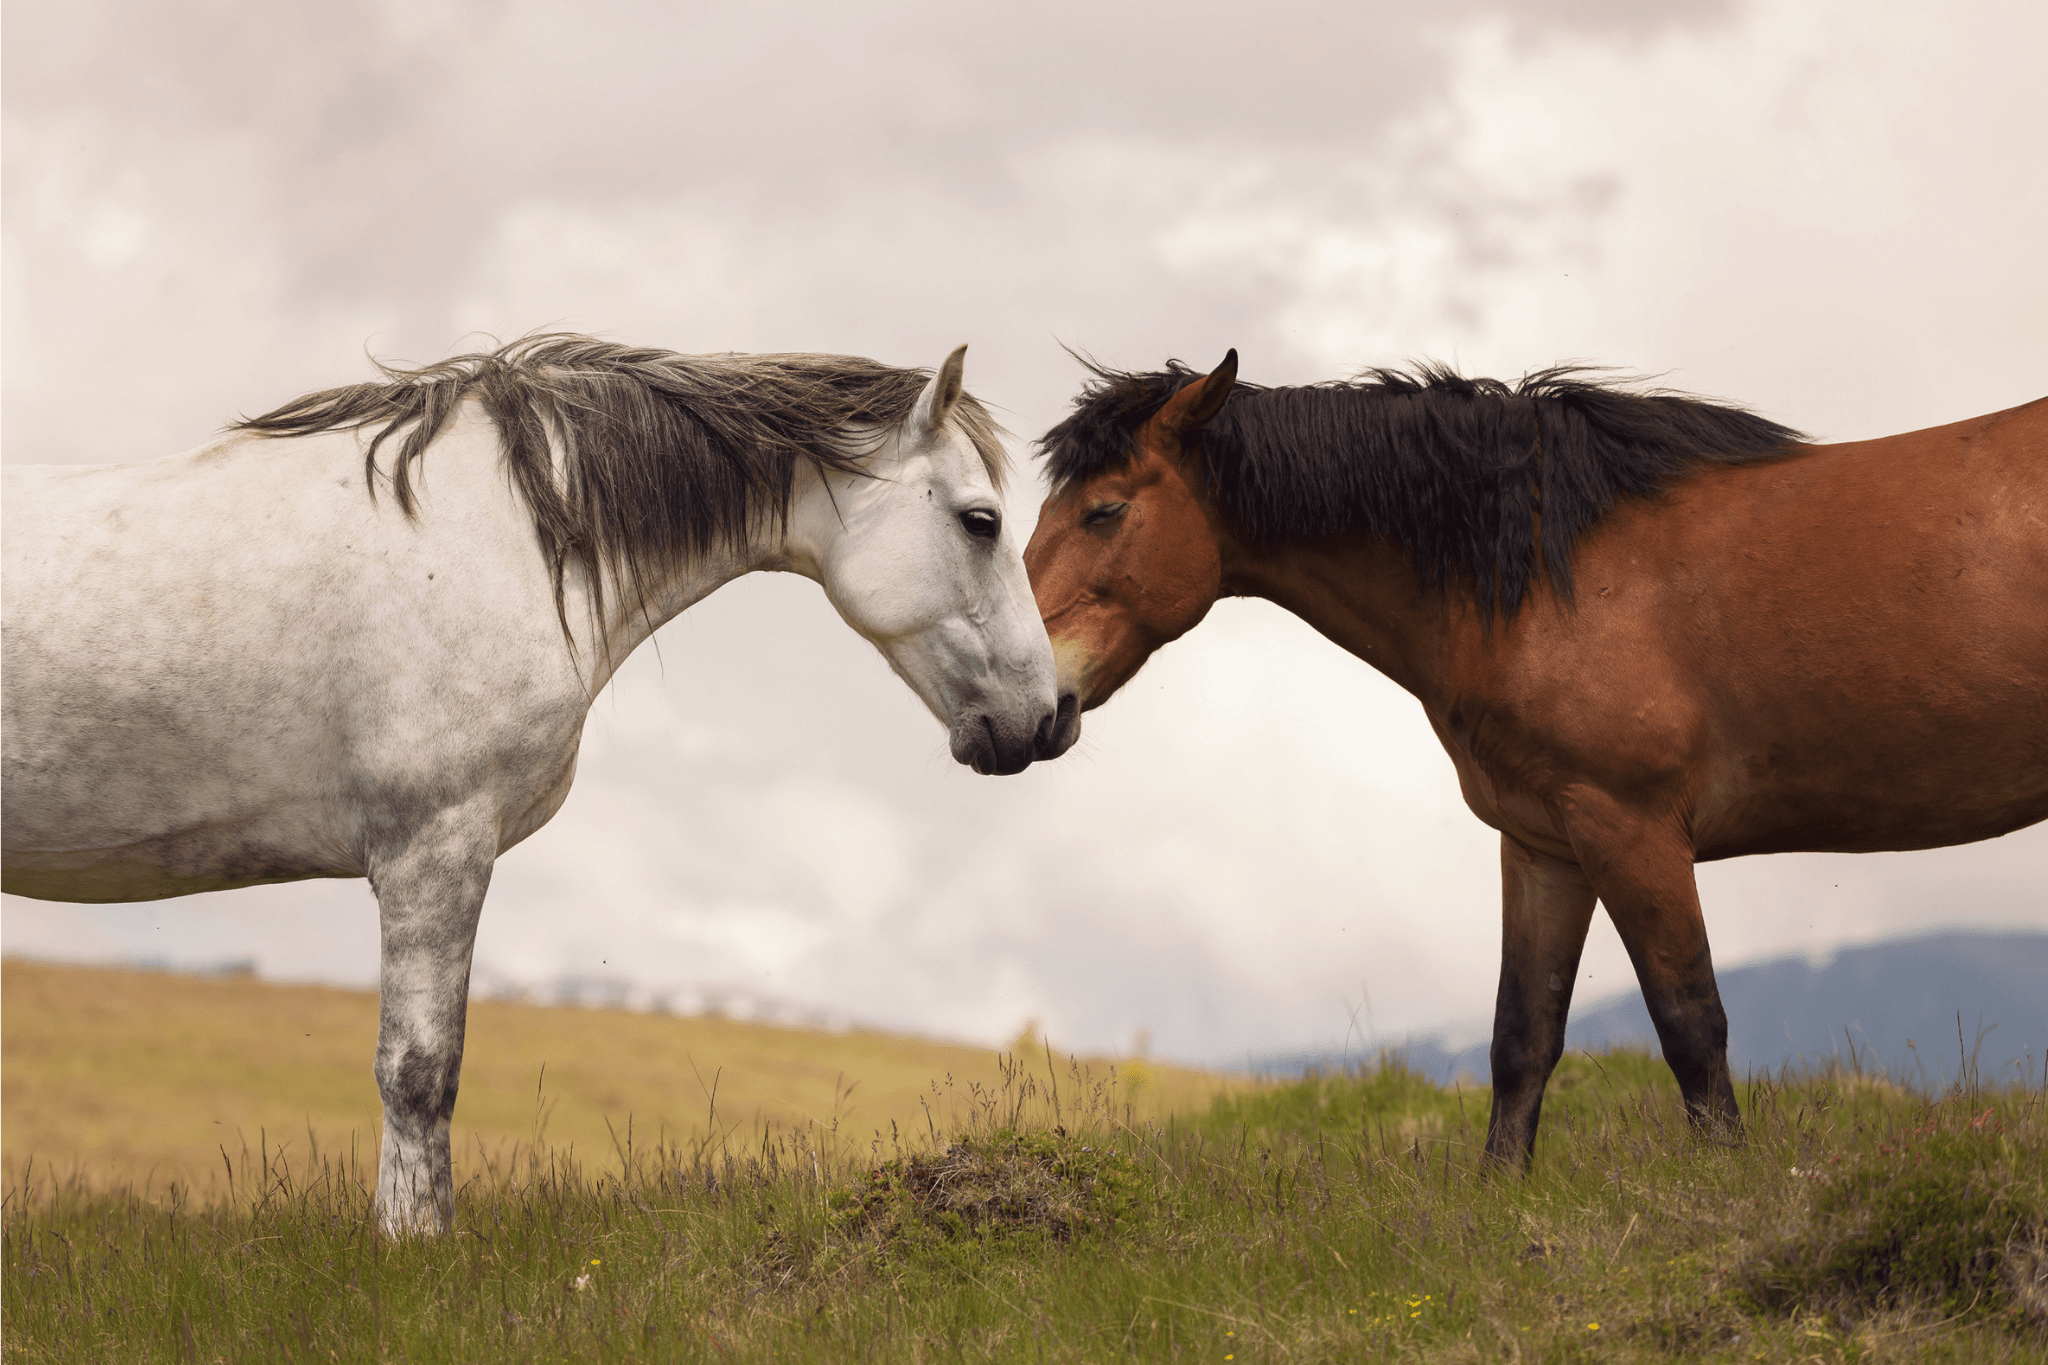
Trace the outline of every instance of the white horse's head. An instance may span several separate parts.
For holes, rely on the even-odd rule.
[[[793,567],[818,579],[845,621],[879,648],[891,665],[949,730],[951,754],[980,773],[1010,774],[1029,766],[1048,740],[1056,711],[1054,662],[1021,557],[1021,542],[1007,524],[1000,492],[972,441],[952,418],[961,398],[965,345],[955,349],[923,391],[906,422],[886,435],[866,463],[865,477],[833,473],[800,484],[788,520]]]

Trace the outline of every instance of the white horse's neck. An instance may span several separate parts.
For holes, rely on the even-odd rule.
[[[795,572],[822,582],[821,556],[837,525],[833,495],[825,477],[808,465],[798,470],[787,516],[759,516],[744,543],[723,543],[700,550],[674,569],[644,584],[642,597],[637,601],[609,571],[605,573],[602,620],[594,628],[589,569],[569,569],[564,580],[564,606],[580,673],[587,678],[589,695],[593,702],[628,656],[664,625],[733,580],[755,571]]]

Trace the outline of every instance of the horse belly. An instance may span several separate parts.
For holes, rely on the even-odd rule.
[[[1735,689],[1739,701],[1711,708],[1709,751],[1694,789],[1696,843],[1702,859],[1781,851],[1862,852],[1940,847],[1988,839],[2048,819],[2048,612],[2032,632],[1987,630],[1971,642],[1956,636],[1911,658],[1898,653],[1859,672],[1842,667],[1842,649],[1817,670],[1808,658],[1788,661],[1776,689]]]
[[[1707,794],[1693,823],[1699,861],[1774,852],[1881,852],[1944,847],[1992,839],[2048,819],[2048,785],[2039,774],[1987,775],[1984,765],[1966,767],[1916,762],[1918,756],[1903,757],[1897,771],[1850,773],[1847,780],[1826,780],[1840,766],[1834,755],[1823,755],[1800,772],[1778,775],[1741,784],[1733,795],[1724,790]]]
[[[248,832],[203,829],[178,832],[121,848],[48,852],[8,850],[0,890],[36,899],[80,903],[122,903],[148,901],[256,885],[308,879],[359,876],[361,871],[338,868],[336,859],[311,857],[300,851],[269,847]]]
[[[340,749],[316,692],[272,675],[269,686],[207,686],[183,658],[93,656],[68,665],[25,623],[9,630],[3,811],[5,890],[46,899],[109,901],[141,900],[300,877],[361,875],[347,851],[346,823],[334,778]],[[216,685],[233,679],[225,669],[209,679]]]

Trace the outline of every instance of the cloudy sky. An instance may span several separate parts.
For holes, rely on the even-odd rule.
[[[1599,361],[1744,403],[1826,440],[1879,436],[2012,406],[2048,392],[2048,184],[2040,174],[2048,11],[2036,3],[1789,0],[1087,4],[639,4],[9,0],[5,52],[4,459],[134,461],[197,445],[226,419],[367,374],[364,355],[431,360],[473,335],[571,327],[685,351],[827,349],[928,366],[967,340],[969,382],[1025,441],[1057,419],[1078,378],[1062,341],[1131,367],[1240,349],[1248,378],[1284,384],[1427,355],[1506,377],[1565,357]],[[1015,779],[980,779],[948,760],[942,731],[807,581],[757,576],[722,590],[640,651],[590,717],[578,786],[555,822],[500,862],[477,950],[480,981],[498,988],[577,974],[996,1043],[1035,1017],[1057,1041],[1205,1059],[1485,1018],[1498,969],[1497,841],[1461,807],[1452,771],[1410,698],[1273,607],[1227,602],[1090,720],[1081,749]],[[1945,926],[2048,926],[2048,826],[1982,846],[1900,856],[1775,856],[1701,869],[1716,957],[1723,965]],[[251,958],[276,979],[375,981],[375,907],[360,881],[262,888],[135,907],[71,907],[5,899],[5,950],[83,960]],[[1626,957],[1603,919],[1588,950],[1582,999],[1629,984]],[[1036,474],[1017,480],[1016,515],[1036,510]]]

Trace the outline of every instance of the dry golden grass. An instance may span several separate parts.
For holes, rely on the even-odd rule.
[[[223,1155],[283,1146],[297,1164],[313,1133],[323,1151],[357,1150],[373,1165],[380,1113],[370,1069],[378,1014],[374,992],[8,960],[0,964],[0,1163],[13,1181],[28,1161],[102,1185],[177,1181],[206,1188],[223,1174]],[[942,1131],[971,1088],[999,1086],[996,1051],[870,1031],[826,1032],[710,1018],[479,1000],[471,1005],[460,1100],[455,1117],[458,1180],[483,1152],[501,1155],[536,1138],[606,1165],[630,1123],[642,1142],[661,1133],[690,1142],[710,1132],[714,1083],[717,1129],[747,1140],[763,1125],[837,1125],[841,1138],[864,1148],[876,1130],[926,1131],[928,1106]],[[1210,1097],[1244,1082],[1155,1063],[1122,1063],[1120,1091],[1140,1118],[1205,1107]]]

